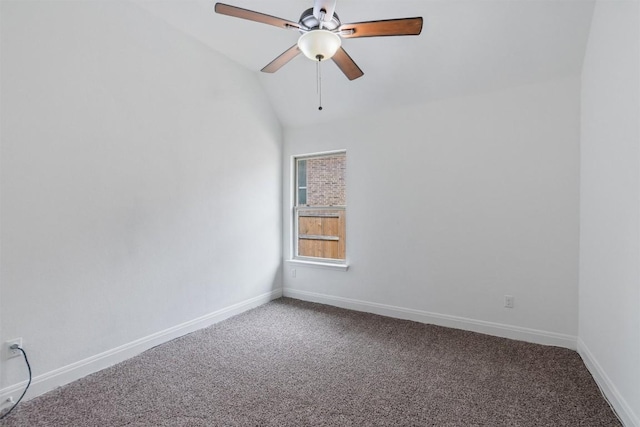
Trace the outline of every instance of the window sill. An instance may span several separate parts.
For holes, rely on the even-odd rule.
[[[324,269],[342,271],[347,271],[350,265],[346,264],[340,264],[312,261],[294,259],[286,260],[286,262],[291,265],[295,265],[303,267],[308,267]]]

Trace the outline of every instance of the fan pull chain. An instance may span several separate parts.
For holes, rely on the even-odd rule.
[[[321,68],[320,64],[323,56],[319,55],[317,57],[318,61],[316,65],[317,71],[317,90],[319,97],[319,105],[318,110],[322,110],[323,109],[322,104],[322,87]]]
[[[316,61],[316,94],[320,93],[320,62],[319,58],[317,63]]]

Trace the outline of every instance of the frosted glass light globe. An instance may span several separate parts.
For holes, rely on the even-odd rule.
[[[310,31],[302,35],[301,36],[298,41],[298,46],[305,56],[310,59],[316,61],[320,60],[322,61],[331,59],[341,45],[341,38],[336,34],[326,30],[321,30],[320,29]]]

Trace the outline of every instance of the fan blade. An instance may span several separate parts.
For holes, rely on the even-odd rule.
[[[340,69],[347,77],[350,81],[361,77],[364,73],[342,47],[340,47],[332,58],[333,60]]]
[[[294,28],[298,30],[301,26],[297,23],[261,13],[221,3],[216,3],[214,8],[215,12],[221,14],[239,18],[271,25],[282,28],[289,29]]]
[[[284,52],[276,58],[261,70],[263,72],[270,73],[274,73],[291,60],[300,54],[301,52],[296,44]]]
[[[339,29],[341,37],[346,38],[366,37],[389,36],[418,35],[421,33],[423,22],[422,17],[372,21],[356,23],[344,24]]]

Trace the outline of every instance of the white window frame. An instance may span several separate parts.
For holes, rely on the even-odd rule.
[[[291,228],[290,251],[291,257],[289,263],[314,267],[327,268],[346,271],[348,268],[348,247],[346,240],[347,230],[346,217],[345,220],[345,260],[338,259],[313,257],[298,255],[298,232],[299,228],[298,219],[298,212],[323,210],[332,211],[342,211],[346,213],[347,206],[297,206],[298,186],[297,161],[314,158],[327,157],[334,155],[346,155],[346,150],[330,151],[304,154],[291,156],[291,200],[290,204],[291,208]]]

